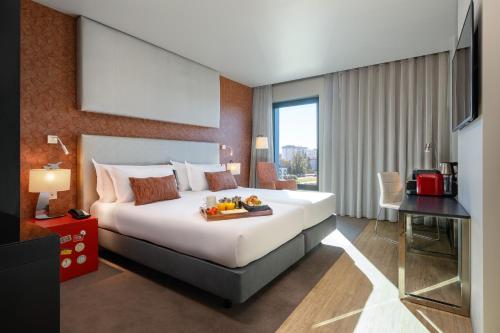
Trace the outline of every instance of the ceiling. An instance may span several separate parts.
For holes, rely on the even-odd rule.
[[[358,67],[442,51],[450,49],[456,36],[457,0],[218,0],[35,0],[40,3],[69,14],[85,16],[135,36],[214,69],[229,78],[253,87],[262,85],[283,82]]]

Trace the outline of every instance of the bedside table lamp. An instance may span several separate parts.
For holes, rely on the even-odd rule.
[[[29,192],[34,193],[40,193],[37,204],[35,218],[40,220],[58,217],[62,215],[49,215],[49,200],[53,199],[57,199],[57,192],[62,191],[66,191],[70,189],[70,183],[71,169],[60,169],[47,167],[43,169],[31,169],[29,179]]]

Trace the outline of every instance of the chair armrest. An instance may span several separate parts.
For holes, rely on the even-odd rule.
[[[262,182],[264,183],[259,183],[259,188],[264,189],[276,190],[276,186],[275,182]]]
[[[297,190],[297,182],[294,180],[279,180],[275,182],[275,186],[277,190],[282,190],[286,189],[291,190]]]

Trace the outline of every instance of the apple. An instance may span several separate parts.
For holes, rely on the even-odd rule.
[[[207,209],[206,213],[208,214],[206,215],[215,215],[219,212],[218,211],[216,207],[212,207],[212,208]]]

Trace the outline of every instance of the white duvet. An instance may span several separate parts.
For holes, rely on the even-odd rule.
[[[133,202],[127,203],[107,203],[95,202],[91,209],[92,214],[98,217],[99,225],[126,235],[145,240],[174,250],[186,254],[217,263],[231,268],[242,267],[272,251],[296,236],[302,231],[324,220],[335,212],[335,197],[327,193],[309,192],[279,191],[243,188],[239,189],[216,192],[205,191],[195,192],[190,191],[182,192],[180,199],[155,203],[136,207]],[[199,208],[207,195],[215,195],[219,198],[238,195],[244,197],[255,193],[273,208],[273,215],[260,217],[208,222],[200,215]]]

